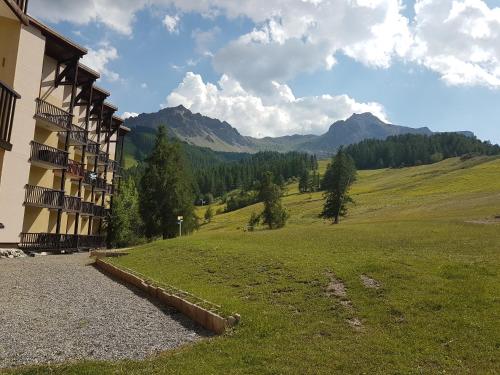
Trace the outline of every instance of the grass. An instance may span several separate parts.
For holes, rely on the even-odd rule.
[[[336,227],[318,218],[322,203],[321,193],[299,195],[292,185],[284,201],[291,214],[290,223],[283,230],[246,232],[242,230],[256,206],[217,216],[196,234],[185,238],[148,244],[133,251],[131,255],[113,261],[155,279],[188,291],[222,306],[225,312],[239,312],[242,317],[241,325],[225,335],[183,347],[145,361],[108,363],[91,362],[19,369],[12,373],[141,374],[414,374],[500,374],[500,224],[482,225],[468,222],[500,214],[500,159],[477,158],[464,162],[454,158],[434,165],[392,170],[362,171],[352,193],[357,204],[351,209],[349,217]],[[330,270],[345,283],[352,309],[345,308],[339,299],[325,294]],[[364,288],[360,275],[368,275],[383,284],[379,290]],[[353,329],[346,320],[359,318],[363,324],[362,330]]]

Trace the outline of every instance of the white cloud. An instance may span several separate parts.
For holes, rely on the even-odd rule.
[[[179,27],[180,17],[177,15],[172,16],[170,15],[166,15],[163,20],[163,23],[167,30],[172,34],[178,34],[179,32],[178,25]]]
[[[148,87],[147,83],[142,83],[141,86],[142,89],[147,89]]]
[[[124,119],[132,118],[140,116],[138,115],[140,114],[133,112],[124,112],[121,117]]]
[[[119,57],[117,49],[109,44],[110,43],[103,42],[98,49],[88,48],[88,54],[84,56],[83,63],[87,65],[101,74],[101,76],[111,82],[120,80],[119,74],[109,69],[108,65],[111,61],[115,60]]]
[[[417,0],[415,7],[415,44],[411,52],[411,59],[440,74],[443,80],[450,85],[481,85],[493,88],[500,88],[500,7],[491,8],[482,0],[441,1]]]
[[[333,96],[329,95],[296,98],[289,86],[273,82],[273,94],[266,98],[262,98],[247,91],[235,80],[223,75],[217,85],[205,83],[200,75],[189,72],[181,83],[168,97],[164,106],[172,107],[182,105],[191,110],[212,117],[227,121],[245,135],[251,135],[256,137],[289,135],[294,133],[307,134],[311,133],[318,134],[325,132],[334,121],[347,118],[354,113],[371,112],[386,121],[386,115],[383,106],[377,103],[360,103],[346,95]]]

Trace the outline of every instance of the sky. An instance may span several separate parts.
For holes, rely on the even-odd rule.
[[[102,73],[99,84],[113,92],[110,100],[120,108],[120,114],[126,117],[157,111],[162,108],[183,105],[194,112],[227,121],[243,134],[257,137],[325,133],[333,122],[347,118],[354,113],[371,112],[386,122],[413,127],[427,126],[435,131],[471,130],[481,139],[500,144],[500,0],[494,0],[120,0],[39,0],[30,2],[30,13],[87,48],[89,52],[83,62]]]

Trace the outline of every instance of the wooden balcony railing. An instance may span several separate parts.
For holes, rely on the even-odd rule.
[[[93,216],[94,214],[94,204],[91,202],[81,202],[81,209],[80,213],[85,216]]]
[[[86,149],[86,153],[90,156],[94,156],[98,154],[99,150],[99,144],[93,141],[89,140],[88,141]]]
[[[62,208],[63,204],[64,193],[61,191],[51,189],[37,186],[26,185],[25,198],[25,205],[30,206],[53,209],[58,209]]]
[[[81,146],[86,145],[87,141],[87,133],[85,129],[80,127],[73,124],[71,124],[69,134],[69,144],[72,145],[77,145]]]
[[[109,159],[109,155],[105,152],[103,151],[99,151],[97,161],[98,159],[98,164],[102,165],[106,165],[108,163]]]
[[[36,99],[36,112],[35,117],[45,121],[50,124],[50,130],[55,131],[67,131],[71,124],[73,116],[68,112],[41,99]]]
[[[67,168],[68,162],[68,153],[64,151],[33,141],[31,143],[31,150],[30,161],[35,164],[50,168],[57,169],[63,169]]]
[[[106,187],[106,194],[111,195],[113,195],[115,191],[114,185],[110,184],[107,184]]]
[[[11,88],[4,83],[0,81],[0,148],[10,151],[12,148],[11,142],[10,144],[12,130],[16,103],[17,99],[20,99],[20,95]]]
[[[84,184],[94,186],[95,190],[104,191],[106,190],[106,181],[102,178],[98,177],[96,173],[94,172],[86,171],[85,174],[83,181]]]
[[[19,245],[21,249],[37,252],[38,251],[71,252],[81,249],[89,250],[90,249],[105,247],[105,236],[89,236],[65,234],[41,233],[22,233]]]
[[[68,212],[76,213],[81,211],[81,207],[82,203],[81,198],[69,196],[64,196],[64,209],[67,213]]]
[[[106,216],[106,212],[104,206],[94,205],[94,215],[95,217],[99,217],[101,218]]]
[[[114,172],[115,176],[122,176],[122,168],[118,162],[114,160],[109,160],[108,165],[108,171],[110,172]]]
[[[68,160],[68,164],[67,171],[68,175],[78,178],[83,178],[85,174],[85,172],[84,165],[80,163],[73,160]]]

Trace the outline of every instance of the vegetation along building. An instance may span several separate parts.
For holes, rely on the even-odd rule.
[[[70,251],[100,247],[105,244],[106,222],[113,204],[113,195],[119,188],[124,137],[129,131],[123,124],[123,120],[115,116],[117,108],[105,101],[110,94],[94,84],[100,75],[79,62],[88,51],[26,14],[28,0],[0,0],[0,247],[18,247],[30,251]]]

